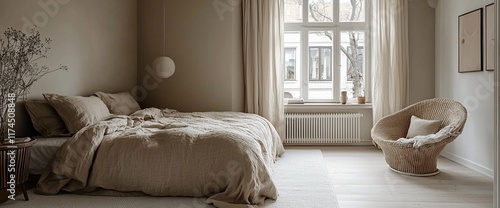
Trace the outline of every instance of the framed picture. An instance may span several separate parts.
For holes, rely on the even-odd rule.
[[[459,61],[458,68],[459,73],[481,71],[483,70],[483,47],[482,42],[483,38],[482,31],[482,27],[483,8],[479,8],[479,9],[460,15],[458,19],[459,27],[458,25],[459,31],[458,35],[459,39]]]
[[[493,71],[495,67],[494,68],[495,62],[494,58],[495,52],[494,53],[495,47],[495,4],[493,3],[488,5],[485,8],[485,40],[486,49],[485,53],[486,59],[486,70],[489,71]]]

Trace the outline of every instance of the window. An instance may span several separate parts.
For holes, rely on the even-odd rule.
[[[296,70],[296,48],[286,48],[284,49],[285,55],[285,80],[288,81],[292,81],[296,80],[295,74]]]
[[[284,91],[290,93],[295,98],[301,98],[309,102],[339,102],[341,91],[347,91],[348,97],[352,99],[365,94],[369,89],[369,70],[366,70],[369,45],[368,33],[369,11],[370,0],[285,0],[285,34],[284,38],[285,54],[285,76]]]
[[[332,61],[331,52],[332,51],[331,47],[310,47],[309,50],[309,64],[310,62],[309,71],[309,80],[312,81],[331,81],[332,78],[331,73],[331,59]]]

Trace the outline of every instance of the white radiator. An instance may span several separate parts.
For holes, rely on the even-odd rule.
[[[286,125],[286,137],[284,142],[290,144],[322,144],[345,143],[353,143],[361,141],[360,129],[361,127],[360,122],[363,115],[359,113],[324,113],[320,114],[316,113],[285,113]]]

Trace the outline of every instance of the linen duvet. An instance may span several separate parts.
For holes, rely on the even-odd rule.
[[[149,108],[137,112],[129,116],[114,116],[80,130],[59,149],[54,159],[40,179],[34,191],[39,194],[53,195],[63,191],[81,194],[92,194],[121,196],[143,194],[155,196],[179,196],[208,197],[207,202],[219,207],[250,207],[263,204],[266,198],[277,199],[278,192],[271,178],[273,164],[285,151],[275,128],[265,119],[257,115],[251,114],[231,112],[181,113],[166,109]]]

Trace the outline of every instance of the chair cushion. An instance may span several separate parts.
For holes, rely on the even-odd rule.
[[[407,134],[407,138],[412,138],[416,136],[434,134],[439,131],[442,121],[436,120],[427,120],[419,118],[416,116],[412,115],[409,129]]]

